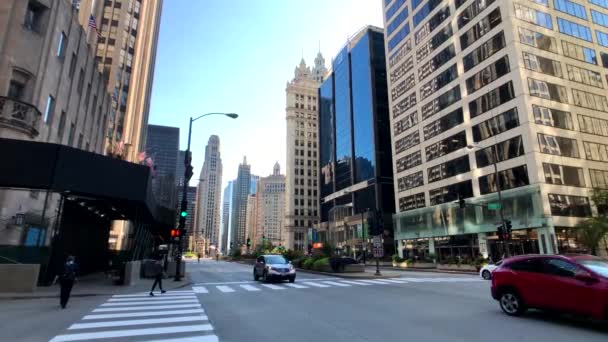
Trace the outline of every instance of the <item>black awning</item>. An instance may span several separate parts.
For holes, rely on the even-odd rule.
[[[62,145],[29,141],[0,138],[0,188],[19,188],[45,190],[67,194],[79,198],[86,198],[87,205],[95,204],[96,210],[106,208],[108,214],[112,214],[113,219],[137,220],[157,226],[172,226],[174,222],[174,209],[161,207],[157,205],[152,194],[150,169],[146,166],[139,165]]]

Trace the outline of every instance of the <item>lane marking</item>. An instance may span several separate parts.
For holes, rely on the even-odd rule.
[[[256,284],[260,282],[254,281],[232,281],[230,282],[207,282],[195,283],[194,285],[198,286],[201,285],[228,285],[249,284]],[[335,280],[339,280],[342,278],[331,277],[327,277],[325,278],[299,278],[297,279],[301,282],[306,281],[320,281]]]
[[[359,285],[368,286],[372,284],[370,284],[365,282],[352,280],[342,280],[343,284],[344,283],[355,285]]]
[[[261,290],[251,285],[238,285],[242,288],[248,291],[259,291]]]
[[[287,283],[283,285],[288,286],[289,286],[289,287],[301,289],[304,288],[310,288],[307,286],[301,285],[299,284],[291,283]]]
[[[130,305],[140,306],[138,305],[144,306],[149,305],[147,306],[153,305],[166,304],[152,301],[138,301],[136,302],[120,302],[116,303],[116,302],[102,304],[101,307],[120,306],[132,306]],[[194,298],[195,299],[175,300],[170,303],[172,304],[195,303],[198,303],[198,299]]]
[[[108,314],[88,315],[83,317],[83,320],[108,319],[106,318],[119,318],[138,317],[174,315],[191,314],[202,313],[206,312],[202,309],[189,309],[187,310],[173,310],[154,312],[136,312],[126,313]]]
[[[227,293],[234,292],[234,289],[230,288],[232,287],[226,286],[216,286],[217,289],[224,293]]]
[[[302,283],[310,286],[323,288],[330,287],[329,285],[322,284],[320,283],[308,282],[304,282]]]
[[[165,323],[188,322],[200,321],[204,321],[208,320],[207,316],[201,315],[196,316],[168,317],[149,319],[128,320],[124,321],[110,321],[90,323],[82,323],[74,324],[68,328],[68,330],[81,329],[99,328],[108,327],[115,327],[135,325],[161,324]]]
[[[352,285],[337,282],[331,281],[325,281],[321,283],[325,284],[332,285],[343,287],[351,286]]]
[[[282,290],[287,288],[281,286],[270,284],[261,284],[262,286],[275,290]]]
[[[403,281],[395,279],[383,279],[383,281],[384,281],[396,284],[400,284],[407,283],[407,281]]]
[[[146,301],[162,301],[190,299],[196,299],[196,296],[192,295],[184,296],[186,295],[182,296],[148,296],[148,298],[146,298]],[[108,299],[108,302],[134,302],[143,300],[143,298],[137,297],[134,297],[130,298],[112,298]]]
[[[359,281],[371,284],[377,284],[384,285],[388,284],[388,283],[380,281],[380,280],[363,279],[361,279],[357,281]]]
[[[147,306],[128,307],[124,308],[98,308],[93,310],[92,312],[109,312],[116,311],[114,312],[127,311],[134,311],[164,309],[190,308],[201,308],[201,304],[200,303],[196,304],[187,304],[169,305]]]
[[[213,329],[210,324],[203,324],[201,325],[178,326],[170,327],[151,328],[126,330],[104,331],[96,332],[61,335],[55,337],[48,342],[78,341],[83,340],[124,337],[149,335],[166,334],[172,333],[193,332],[209,331]]]
[[[158,340],[149,340],[145,342],[219,342],[218,336],[214,335],[203,335],[201,336],[195,336],[179,338],[166,339]]]
[[[139,297],[150,297],[148,292],[143,292],[141,293],[133,294],[113,295],[112,298],[118,298]],[[172,290],[169,294],[169,292],[160,296],[186,296],[194,294],[194,292],[190,291],[186,293],[174,293]]]
[[[205,287],[201,286],[193,286],[193,289],[195,293],[201,293],[205,294],[209,292],[208,291]]]

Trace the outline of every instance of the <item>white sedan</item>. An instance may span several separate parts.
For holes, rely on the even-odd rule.
[[[497,268],[499,267],[502,262],[502,261],[503,260],[499,261],[494,264],[488,264],[483,266],[480,270],[480,276],[485,280],[490,280],[492,276],[492,272]]]

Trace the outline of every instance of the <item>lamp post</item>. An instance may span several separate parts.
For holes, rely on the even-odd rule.
[[[504,232],[505,228],[505,220],[504,215],[503,204],[499,179],[498,168],[497,169],[498,155],[497,144],[492,145],[492,159],[494,170],[494,181],[497,191],[499,206],[499,213],[503,230]],[[509,241],[510,237],[509,235],[505,244],[505,253],[507,257],[510,257]],[[480,147],[475,144],[466,146],[468,150],[479,149]]]
[[[184,163],[185,165],[184,182],[182,192],[182,197],[178,229],[180,230],[180,239],[178,243],[178,250],[176,264],[176,269],[174,281],[181,281],[181,262],[183,250],[183,238],[185,235],[185,217],[183,213],[187,213],[187,194],[189,182],[193,174],[192,169],[190,151],[192,128],[192,124],[193,122],[206,116],[215,115],[223,115],[233,119],[237,118],[239,114],[233,113],[207,113],[194,118],[190,117],[189,124],[189,130]]]

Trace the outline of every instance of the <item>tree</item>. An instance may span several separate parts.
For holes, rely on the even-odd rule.
[[[590,196],[592,201],[596,206],[598,210],[598,216],[601,217],[608,217],[608,190],[605,190],[596,188],[592,190],[591,196]]]
[[[597,251],[600,241],[604,240],[605,237],[608,232],[608,218],[604,217],[593,217],[584,221],[578,225],[579,229],[577,233],[577,237],[580,242],[590,250],[591,254],[597,255]]]

